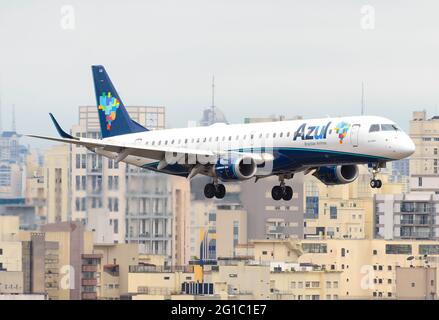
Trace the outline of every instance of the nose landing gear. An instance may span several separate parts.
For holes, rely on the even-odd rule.
[[[376,177],[380,171],[382,166],[383,165],[378,164],[374,164],[374,165],[372,168],[372,174],[373,178],[370,182],[371,189],[372,188],[378,188],[378,189],[382,187],[382,182],[380,179],[376,179]]]

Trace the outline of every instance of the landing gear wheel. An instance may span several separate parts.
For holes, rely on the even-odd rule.
[[[272,189],[271,193],[273,200],[277,201],[282,199],[284,193],[282,187],[280,186],[274,186]]]
[[[286,186],[283,191],[283,194],[282,199],[286,201],[287,201],[291,200],[293,195],[293,191],[291,187],[290,186]]]
[[[378,179],[379,180],[376,180],[377,185],[376,188],[381,188],[382,186],[382,181]]]
[[[206,198],[210,199],[214,197],[216,192],[216,189],[213,183],[208,183],[207,185],[206,183],[204,190],[204,194]]]
[[[371,179],[370,186],[373,188],[381,188],[382,186],[382,181],[378,179],[373,179],[372,181]]]
[[[226,190],[224,185],[223,184],[219,184],[216,186],[215,197],[219,199],[225,198],[224,197],[226,193]]]

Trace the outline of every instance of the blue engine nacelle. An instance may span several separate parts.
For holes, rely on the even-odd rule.
[[[257,166],[256,161],[252,157],[246,156],[233,156],[233,155],[229,158],[220,158],[213,167],[213,175],[217,177],[222,181],[239,180],[246,180],[251,178],[255,175],[257,170]]]
[[[339,166],[330,166],[320,167],[312,174],[322,182],[327,185],[337,185],[350,183],[357,179],[359,172],[358,165],[341,165]]]

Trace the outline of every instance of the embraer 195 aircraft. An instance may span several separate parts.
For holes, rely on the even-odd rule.
[[[31,135],[32,137],[84,146],[91,151],[112,159],[155,171],[191,178],[199,174],[211,177],[213,181],[205,186],[204,193],[207,198],[223,198],[226,192],[225,187],[219,181],[258,179],[275,175],[279,177],[279,185],[274,186],[271,193],[274,200],[291,200],[294,190],[285,184],[285,180],[290,179],[298,172],[311,173],[318,179],[329,186],[353,182],[358,176],[358,165],[367,164],[372,171],[371,188],[381,188],[382,182],[375,177],[386,162],[406,158],[416,150],[413,141],[392,121],[382,117],[370,116],[345,117],[230,125],[217,123],[207,127],[158,130],[151,131],[131,119],[103,66],[92,67],[102,139],[95,139],[74,137],[64,131],[50,113],[50,115],[61,138]]]

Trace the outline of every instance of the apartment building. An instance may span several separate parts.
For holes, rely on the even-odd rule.
[[[423,111],[417,111],[413,112],[413,116],[410,122],[410,136],[415,144],[416,148],[415,152],[410,159],[410,191],[427,191],[437,193],[439,193],[439,177],[438,173],[439,149],[439,117],[435,116],[428,118],[425,110]]]
[[[303,200],[305,211],[305,224],[304,231],[306,239],[316,238],[351,239],[371,239],[374,234],[374,205],[373,196],[376,194],[400,194],[404,189],[404,183],[394,182],[389,181],[389,175],[384,173],[379,176],[384,186],[380,189],[374,189],[370,188],[370,174],[366,166],[359,166],[360,172],[358,178],[352,183],[343,185],[327,186],[320,182],[315,178],[311,176],[306,176],[304,184],[304,195]]]
[[[234,195],[240,191],[240,186],[236,184],[225,184],[229,197],[218,201],[214,200],[196,200],[191,202],[190,215],[187,219],[187,237],[185,245],[187,249],[185,265],[190,261],[199,259],[206,263],[215,261],[218,257],[234,257],[236,249],[238,245],[247,243],[248,238],[247,229],[248,224],[247,213],[240,202]]]
[[[71,179],[71,220],[81,222],[87,226],[89,216],[98,211],[104,210],[109,213],[106,217],[106,224],[111,226],[111,238],[106,240],[111,243],[118,242],[133,241],[137,239],[131,239],[128,231],[132,226],[128,225],[131,221],[126,215],[134,215],[140,212],[133,212],[133,206],[129,207],[129,203],[133,198],[154,204],[164,203],[162,199],[168,196],[156,193],[152,196],[138,188],[130,188],[135,180],[146,180],[143,185],[148,186],[147,182],[152,180],[152,174],[146,174],[142,171],[95,154],[80,146],[70,145]],[[80,106],[79,111],[79,123],[72,128],[72,135],[76,136],[96,138],[100,137],[100,130],[98,114],[95,106]],[[164,107],[130,106],[126,110],[134,120],[150,129],[163,129],[165,125],[165,112]],[[163,184],[166,180],[165,175],[156,178],[156,180],[163,179]],[[159,241],[152,244],[159,250]],[[96,233],[102,232],[95,228]],[[157,224],[162,221],[156,220]]]
[[[100,285],[99,299],[110,300],[120,299],[122,297],[128,296],[128,283],[129,265],[138,265],[140,260],[139,259],[138,245],[133,243],[127,244],[94,244],[93,254],[98,254],[102,257],[100,261],[100,267],[99,271],[101,276]]]
[[[49,300],[59,300],[59,278],[60,274],[59,257],[59,243],[52,241],[46,241],[44,233],[30,232],[26,235],[29,236],[28,241],[22,241],[22,261],[23,277],[24,293],[29,294],[41,294],[46,295]],[[20,237],[25,238],[24,233]]]
[[[45,192],[44,195],[46,210],[46,222],[50,223],[64,222],[69,220],[71,210],[70,197],[71,186],[70,175],[70,145],[65,144],[52,147],[44,152],[43,179]]]
[[[338,284],[340,288],[339,299],[397,299],[397,268],[423,267],[428,268],[437,268],[439,245],[437,241],[397,240],[371,240],[367,239],[361,240],[341,240],[331,239],[329,240],[303,240],[301,243],[304,254],[299,257],[299,262],[320,265],[323,270],[340,271],[340,279]],[[416,282],[417,275],[413,274],[413,281]],[[433,283],[436,288],[438,283]],[[412,278],[406,278],[407,282]]]
[[[23,294],[23,275],[21,262],[22,256],[21,244],[19,240],[19,217],[0,216],[0,296],[11,294]]]
[[[375,197],[375,237],[385,239],[414,239],[439,240],[439,196],[431,192],[413,192],[411,193],[390,195],[386,194],[377,194]]]

